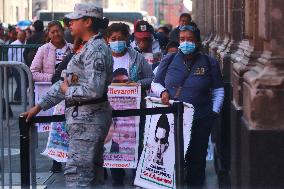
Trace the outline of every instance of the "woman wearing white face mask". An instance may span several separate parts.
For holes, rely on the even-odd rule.
[[[156,95],[161,97],[163,104],[169,104],[169,99],[172,99],[192,104],[195,110],[193,118],[193,123],[191,133],[191,140],[186,155],[187,177],[187,181],[190,186],[200,186],[204,185],[207,149],[209,137],[214,120],[215,117],[221,110],[224,97],[224,91],[222,78],[219,63],[213,58],[204,54],[199,51],[200,37],[198,27],[191,25],[180,27],[180,41],[179,52],[177,53],[167,55],[161,62],[158,68],[156,76],[152,84],[152,90]]]
[[[154,75],[152,71],[151,66],[142,55],[132,48],[127,46],[127,42],[129,35],[129,28],[126,24],[120,23],[114,23],[108,27],[106,31],[107,40],[111,49],[114,62],[113,67],[114,72],[119,69],[124,69],[129,73],[125,74],[129,76],[122,79],[115,79],[118,77],[114,77],[113,83],[118,83],[135,82],[141,84],[142,94],[146,92],[146,90],[150,89],[151,85]],[[113,180],[113,186],[123,186],[123,180],[125,173],[124,169],[120,169],[111,169],[112,176]],[[139,134],[143,135],[143,131],[140,130]]]

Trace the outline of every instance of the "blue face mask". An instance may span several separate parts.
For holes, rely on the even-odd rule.
[[[192,54],[196,49],[196,44],[191,42],[185,41],[181,43],[180,44],[179,48],[184,54],[189,55],[187,54]]]
[[[110,42],[110,46],[111,50],[115,53],[121,53],[125,50],[127,46],[126,45],[126,41],[113,41],[115,42]]]

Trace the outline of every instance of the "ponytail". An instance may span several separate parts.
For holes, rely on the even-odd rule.
[[[104,30],[108,27],[109,21],[109,19],[105,18],[88,17],[87,17],[84,17],[84,19],[86,19],[90,18],[92,20],[92,24],[91,28],[93,31],[97,31]]]

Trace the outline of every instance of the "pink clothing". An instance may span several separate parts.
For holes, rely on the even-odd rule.
[[[50,42],[40,47],[39,48],[32,62],[30,69],[32,73],[34,81],[37,82],[50,82],[54,73],[55,73],[56,55],[56,47]],[[65,55],[66,54],[71,51],[73,45],[69,43],[65,43],[67,44],[62,48],[67,50],[66,51]]]

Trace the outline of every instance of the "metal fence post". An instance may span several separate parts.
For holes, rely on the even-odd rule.
[[[7,130],[7,143],[8,161],[7,165],[8,169],[8,178],[9,187],[12,187],[12,173],[11,156],[11,132],[10,121],[9,116],[10,118],[9,111],[10,106],[9,101],[9,92],[8,83],[9,79],[8,75],[9,69],[6,67],[4,67],[4,86],[3,91],[4,89],[5,108],[5,120],[6,118],[5,126]]]
[[[29,133],[30,127],[30,123],[27,123],[24,117],[20,117],[19,120],[20,138],[20,148],[21,154],[20,152],[21,170],[21,184],[22,188],[27,189],[25,188],[30,188],[30,147],[29,148],[30,142],[30,138]]]
[[[176,110],[176,112],[174,114],[174,130],[175,150],[175,169],[176,181],[176,185],[177,189],[180,189],[184,187],[184,149],[183,130],[183,119],[184,107],[182,102],[174,102],[174,104],[173,105]]]
[[[4,159],[4,146],[5,148],[4,139],[4,127],[3,120],[2,122],[4,115],[3,117],[4,110],[3,112],[4,103],[5,103],[3,99],[4,99],[3,94],[3,84],[4,74],[3,69],[4,68],[0,67],[0,117],[1,135],[1,147],[0,145],[1,151],[1,160],[0,164],[1,174],[1,185],[3,189],[4,187],[4,183],[5,179],[4,168],[5,164]]]

